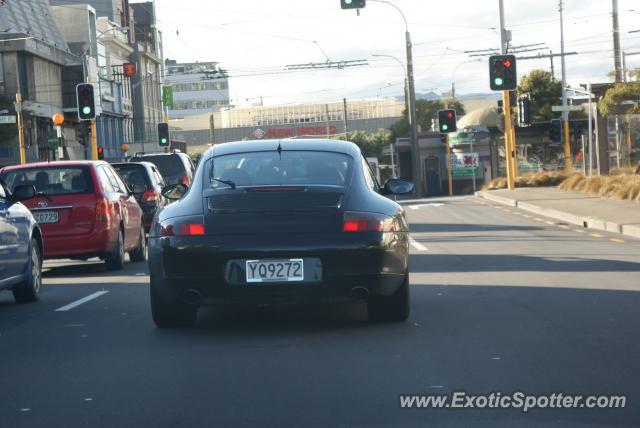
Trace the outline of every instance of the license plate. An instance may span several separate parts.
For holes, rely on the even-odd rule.
[[[59,215],[57,211],[42,211],[34,213],[33,212],[34,219],[39,223],[57,223],[59,220]]]
[[[246,283],[269,282],[292,281],[304,281],[303,266],[303,259],[287,259],[285,260],[250,260],[246,261]]]

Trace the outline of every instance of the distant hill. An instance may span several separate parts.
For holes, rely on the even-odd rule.
[[[457,95],[457,99],[461,100],[474,99],[493,99],[497,100],[502,98],[502,94],[498,92],[493,92],[489,93],[477,93],[461,94]],[[416,93],[416,100],[429,100],[431,101],[444,99],[444,97],[433,92],[429,92],[425,93]],[[399,101],[404,101],[405,97],[403,95],[394,97]]]

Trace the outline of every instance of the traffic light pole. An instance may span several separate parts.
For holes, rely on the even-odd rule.
[[[505,159],[507,170],[507,181],[509,190],[515,190],[515,142],[513,138],[513,135],[510,100],[510,91],[503,91],[503,107],[505,119],[504,135],[505,145]]]
[[[507,181],[509,190],[515,190],[515,141],[514,134],[512,131],[511,108],[509,91],[503,91],[503,107],[505,118],[505,129],[504,133],[505,145],[505,159],[507,170]],[[506,56],[509,39],[505,25],[504,0],[499,0],[500,25],[501,45],[501,53]]]
[[[97,135],[97,131],[96,120],[95,118],[90,121],[91,130],[90,151],[91,160],[98,160]],[[83,65],[85,72],[85,80],[87,84],[92,84],[92,80],[89,72],[89,68],[87,62],[86,64],[87,58],[85,55],[83,58]]]
[[[21,92],[18,91],[16,94],[16,111],[18,131],[19,147],[20,164],[22,165],[26,164],[25,138],[24,133],[24,118],[22,110],[22,97]]]
[[[449,141],[449,134],[445,134],[445,142],[447,150],[447,162],[448,182],[448,186],[449,196],[453,196],[452,175],[452,154],[451,147]]]

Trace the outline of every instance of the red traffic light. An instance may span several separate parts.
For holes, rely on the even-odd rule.
[[[503,59],[503,66],[506,68],[510,68],[512,64],[512,63],[509,59],[505,59],[504,61]]]
[[[98,147],[97,149],[99,154],[102,154],[104,152],[104,148],[102,147]]]
[[[452,112],[448,112],[447,114],[447,118],[450,119],[454,118],[453,117],[453,113]]]

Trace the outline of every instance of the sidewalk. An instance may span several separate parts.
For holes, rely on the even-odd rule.
[[[542,188],[519,188],[513,191],[505,190],[484,191],[476,192],[476,196],[499,203],[519,208],[532,213],[553,218],[563,222],[597,230],[619,233],[640,239],[640,204],[635,202],[623,201],[599,197],[584,193],[563,191],[554,187],[544,187]]]

